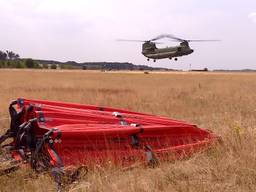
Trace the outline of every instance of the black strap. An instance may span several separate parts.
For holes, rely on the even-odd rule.
[[[17,104],[21,105],[20,106],[20,107],[24,107],[24,99],[23,98],[19,98],[17,101]]]
[[[146,145],[145,144],[144,148],[146,156],[146,158],[148,166],[153,167],[155,167],[159,165],[159,161],[156,156],[151,147],[152,146]]]
[[[105,110],[104,107],[99,107],[98,110],[100,111],[104,111]]]
[[[16,136],[16,144],[15,148],[18,149],[29,146],[31,148],[33,148],[33,139],[34,135],[32,131],[33,125],[33,123],[37,121],[37,118],[33,118],[35,119],[32,119],[27,122],[26,122],[19,126],[19,128],[18,132]],[[24,143],[24,147],[23,145]]]
[[[48,144],[55,157],[57,161],[57,167],[63,167],[63,163],[60,157],[57,153],[54,147],[54,141],[60,140],[61,136],[61,132],[57,129],[54,129],[54,128],[48,131],[48,132],[44,134],[43,138],[40,140],[38,140],[35,151],[34,152],[31,161],[33,169],[34,168],[36,168],[36,163],[38,160],[38,155],[42,149],[43,145],[46,143]],[[57,136],[55,138],[51,138],[51,137],[55,131],[56,132],[57,130]]]
[[[10,132],[14,133],[13,134],[13,136],[14,138],[19,128],[19,126],[21,123],[21,118],[25,111],[25,109],[23,106],[19,112],[18,113],[14,107],[15,104],[17,104],[17,101],[13,101],[9,106],[9,112],[11,119],[10,128]]]
[[[143,126],[142,128],[141,125],[137,124],[132,124],[132,126],[139,127],[139,126],[141,127],[140,132],[136,134],[131,135],[131,144],[133,148],[138,149],[144,148],[145,153],[146,157],[147,164],[151,167],[154,167],[158,165],[159,164],[159,160],[157,158],[150,145],[146,145],[142,146],[144,145],[141,146],[140,140],[138,136],[139,133],[142,133],[144,132]]]
[[[46,128],[46,120],[44,116],[44,113],[41,111],[40,110],[38,120],[42,125],[43,128]]]
[[[133,148],[138,148],[140,144],[140,142],[138,136],[136,134],[132,134],[134,135],[131,135],[131,141],[132,139],[131,144]]]
[[[137,133],[131,135],[131,144],[133,148],[139,148],[140,146],[140,140],[138,136],[138,134],[145,132],[144,131],[143,127],[139,124],[137,124],[133,123],[132,125],[131,123],[131,126],[136,127],[140,127],[140,131]]]

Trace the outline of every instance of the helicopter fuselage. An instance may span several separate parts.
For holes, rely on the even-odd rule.
[[[185,45],[180,44],[179,46],[170,47],[164,48],[157,48],[154,43],[150,42],[143,43],[142,54],[149,59],[155,59],[153,60],[159,59],[163,59],[167,58],[172,59],[170,58],[175,58],[183,56],[188,55],[194,52],[187,44]]]

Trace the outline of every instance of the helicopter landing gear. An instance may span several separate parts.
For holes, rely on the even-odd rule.
[[[176,61],[179,59],[177,58],[173,59]]]
[[[147,61],[150,61],[149,57],[148,59],[147,57]]]
[[[168,58],[171,60],[172,60],[172,57]]]
[[[154,62],[156,62],[155,58],[153,61]]]

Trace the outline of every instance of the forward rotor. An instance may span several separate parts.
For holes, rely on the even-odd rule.
[[[162,44],[162,42],[155,42],[160,39],[162,38],[158,38],[160,37],[158,35],[157,37],[152,39],[146,40],[137,40],[123,39],[117,39],[117,41],[130,42],[142,42],[140,43],[152,42],[156,44]]]
[[[161,35],[160,35],[156,38],[155,39],[169,38],[170,39],[173,41],[184,42],[189,42],[187,43],[192,42],[217,42],[222,40],[212,39],[206,39],[208,40],[204,39],[203,40],[201,39],[186,39],[180,38],[170,34],[163,34]]]

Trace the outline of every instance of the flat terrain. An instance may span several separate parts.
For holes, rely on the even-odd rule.
[[[91,192],[102,191],[106,192],[117,191],[128,192],[143,191],[175,191],[179,192],[196,191],[256,191],[256,73],[153,73],[145,74],[141,72],[134,73],[70,71],[12,70],[0,70],[0,134],[8,127],[8,105],[10,101],[18,97],[64,101],[123,108],[136,111],[161,115],[194,123],[200,127],[207,128],[222,136],[223,144],[208,152],[197,154],[190,159],[171,163],[162,163],[159,167],[154,169],[139,167],[131,170],[121,171],[116,168],[104,169],[95,172],[91,172],[75,184],[71,186],[69,191],[86,191]],[[55,185],[48,174],[36,175],[28,167],[6,176],[0,176],[0,191],[53,191]]]

